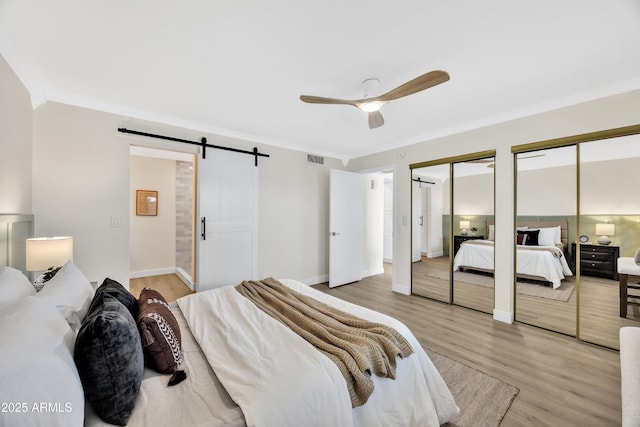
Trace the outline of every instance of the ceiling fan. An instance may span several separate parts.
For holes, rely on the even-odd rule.
[[[300,98],[303,102],[321,104],[334,104],[351,105],[368,113],[368,118],[369,128],[373,129],[384,125],[384,120],[379,110],[385,104],[393,100],[401,98],[448,81],[450,77],[446,71],[436,70],[424,74],[409,81],[379,96],[370,96],[366,92],[363,99],[351,100],[305,95],[301,95]],[[377,83],[377,79],[368,79],[362,84],[373,83]]]

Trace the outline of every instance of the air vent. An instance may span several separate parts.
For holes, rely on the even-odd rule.
[[[323,165],[324,163],[324,158],[325,157],[316,155],[309,154],[308,153],[307,158],[308,163]]]

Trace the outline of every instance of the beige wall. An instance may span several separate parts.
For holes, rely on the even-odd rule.
[[[474,130],[352,160],[348,165],[349,170],[364,170],[394,163],[396,167],[395,179],[397,232],[396,237],[396,254],[393,273],[393,289],[399,292],[409,293],[411,280],[410,225],[410,175],[409,164],[486,150],[496,150],[496,259],[513,259],[513,208],[514,204],[513,169],[511,146],[640,123],[637,111],[640,104],[640,90],[569,107]],[[513,266],[510,262],[496,264],[496,292],[494,317],[508,322],[513,316],[513,299],[512,290]]]
[[[131,277],[140,277],[158,274],[167,274],[175,271],[176,239],[176,160],[171,160],[131,155],[130,160],[130,238],[129,242],[130,266]],[[136,190],[149,190],[158,191],[158,216],[136,216]]]
[[[32,213],[32,109],[30,95],[2,56],[0,56],[0,213],[17,213],[28,214]]]
[[[41,106],[34,112],[33,157],[33,210],[36,220],[36,235],[70,235],[74,237],[74,261],[91,281],[102,281],[106,276],[129,286],[129,146],[126,140],[118,136],[116,129],[122,122],[123,118],[111,114],[49,102]]]
[[[329,168],[344,168],[339,160],[327,158],[324,166],[307,164],[306,153],[142,121],[107,113],[56,103],[48,102],[34,112],[34,138],[33,209],[37,219],[36,227],[39,234],[69,234],[74,236],[75,260],[90,280],[102,281],[107,276],[128,285],[130,260],[129,255],[130,206],[129,165],[129,144],[193,152],[194,147],[117,133],[118,126],[194,140],[206,136],[209,143],[251,150],[255,146],[272,157],[260,159],[259,173],[260,177],[258,249],[258,275],[298,279],[310,284],[326,280],[328,273],[328,224]],[[112,226],[112,218],[119,220],[119,226]]]

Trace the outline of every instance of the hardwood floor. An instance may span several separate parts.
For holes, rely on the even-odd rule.
[[[137,298],[138,298],[142,289],[148,287],[155,289],[163,295],[168,302],[172,302],[181,297],[189,294],[194,293],[176,274],[168,274],[164,275],[153,276],[131,279],[129,280],[130,292]]]
[[[619,288],[618,281],[584,275],[580,279],[580,339],[615,349],[619,349],[618,332],[621,326],[640,326],[640,306],[629,306],[627,318],[619,318]],[[525,323],[573,336],[577,335],[577,306],[578,292],[576,288],[567,301],[559,301],[516,293],[516,321]],[[448,303],[449,297],[449,282],[448,277],[449,261],[447,257],[431,258],[423,257],[422,261],[413,264],[413,293]],[[456,281],[454,272],[454,303],[459,305],[492,314],[494,303],[493,289],[486,287]],[[565,282],[575,282],[576,277],[566,277]],[[634,282],[640,279],[635,276],[631,278]]]
[[[399,319],[411,329],[421,343],[429,348],[519,388],[519,392],[502,422],[502,427],[521,426],[619,426],[621,422],[620,378],[619,355],[616,351],[580,342],[570,337],[523,324],[507,324],[495,321],[488,314],[438,302],[419,296],[407,296],[392,292],[390,268],[385,274],[368,277],[358,282],[331,289],[325,284],[315,285],[314,288],[351,302],[382,312]],[[164,294],[172,295],[172,288],[177,287],[176,295],[189,290],[179,279],[168,276],[130,280],[132,292],[138,292],[144,286],[154,287]]]
[[[507,324],[494,321],[490,315],[416,296],[406,296],[392,292],[390,273],[366,278],[359,282],[331,289],[326,284],[316,285],[315,288],[335,296],[382,312],[397,318],[409,326],[421,343],[433,350],[439,352],[517,387],[521,389],[500,426],[620,426],[621,417],[619,355],[616,351],[580,342],[573,338],[534,327],[520,324]]]

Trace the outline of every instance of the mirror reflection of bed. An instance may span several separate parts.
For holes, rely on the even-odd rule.
[[[462,306],[492,314],[495,294],[492,275],[485,277],[481,282],[465,280],[466,273],[452,272],[452,257],[462,241],[469,239],[484,239],[487,235],[487,219],[493,221],[494,207],[494,155],[482,153],[438,164],[432,164],[414,169],[412,222],[413,236],[412,294]],[[453,201],[450,196],[452,188],[454,196]]]
[[[454,236],[453,243],[454,264],[453,269],[453,302],[458,305],[489,313],[493,313],[495,292],[494,285],[494,279],[492,274],[479,275],[461,271],[455,268],[455,259],[464,246],[471,247],[480,247],[481,243],[488,240],[490,232],[488,226],[490,221],[493,225],[494,207],[494,169],[495,156],[453,163],[453,232]],[[488,251],[485,258],[486,262],[493,266],[494,260],[493,251]]]

